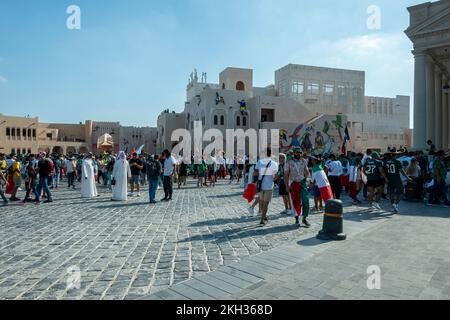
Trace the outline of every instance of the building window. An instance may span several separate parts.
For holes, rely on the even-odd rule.
[[[292,94],[295,95],[304,94],[304,82],[294,81],[292,85]]]
[[[22,154],[26,154],[26,149],[22,149]]]
[[[225,83],[223,83],[222,86],[222,90],[225,90]]]
[[[274,114],[274,110],[272,109],[261,109],[261,122],[274,122],[275,120]]]
[[[324,94],[329,95],[333,95],[334,93],[334,85],[332,84],[325,84],[323,88],[324,88],[323,91],[324,89]]]
[[[11,130],[8,126],[6,129],[6,136],[9,136],[7,137],[11,136]]]
[[[18,137],[22,136],[21,135],[21,131],[20,128],[16,128],[17,136]]]
[[[363,113],[363,99],[364,101],[363,92],[363,88],[359,87],[354,87],[352,91],[352,109],[353,113]]]
[[[242,81],[238,81],[236,84],[236,90],[239,91],[245,91],[245,85]]]
[[[236,126],[240,126],[241,121],[239,120],[241,119],[239,115],[236,119]]]
[[[320,89],[319,83],[311,82],[312,83],[308,83],[308,94],[313,95],[318,95],[319,93],[319,87]]]
[[[31,154],[31,149],[29,148],[28,150],[28,154]]]
[[[218,117],[216,114],[214,117],[214,125],[217,126],[218,124]]]
[[[22,136],[25,137],[27,136],[27,130],[26,129],[22,129]]]
[[[12,154],[16,154],[16,149],[14,148],[12,148],[11,151]]]
[[[247,126],[247,118],[245,117],[243,117],[243,125],[244,127]]]
[[[13,127],[11,130],[11,136],[14,137],[16,136],[16,131]]]
[[[223,126],[225,125],[225,117],[222,115],[220,118],[220,125]]]
[[[282,80],[284,81],[280,81],[278,86],[279,96],[285,96],[287,92],[286,91],[286,81]]]
[[[389,106],[390,112],[389,111],[390,115],[393,115],[393,106],[391,104],[390,108]]]
[[[32,134],[33,138],[36,138],[36,129],[33,129]]]

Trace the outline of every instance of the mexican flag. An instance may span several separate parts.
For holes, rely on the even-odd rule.
[[[323,169],[322,165],[315,165],[313,168],[313,172],[312,177],[316,184],[319,188],[322,200],[326,202],[327,201],[331,199],[333,199],[333,195],[330,184],[326,175]]]

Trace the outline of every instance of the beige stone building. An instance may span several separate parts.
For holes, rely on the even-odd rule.
[[[11,154],[9,153],[20,154],[36,153],[43,151],[50,153],[61,153],[78,152],[82,153],[89,150],[89,145],[86,141],[85,130],[85,125],[81,124],[52,124],[39,122],[39,118],[35,118],[17,117],[0,115],[0,153]]]
[[[106,134],[112,137],[112,149],[115,154],[120,150],[128,150],[128,152],[145,144],[144,152],[153,153],[156,151],[156,140],[157,132],[156,128],[146,127],[142,128],[128,127],[122,127],[119,122],[100,122],[88,120],[83,123],[76,124],[44,123],[40,122],[38,117],[34,118],[7,116],[0,114],[0,153],[9,154],[21,154],[36,153],[43,151],[50,153],[66,154],[71,153],[85,153],[89,152],[98,153],[102,152],[97,145],[99,138]]]

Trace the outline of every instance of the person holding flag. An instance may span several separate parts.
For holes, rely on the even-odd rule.
[[[290,194],[292,202],[292,206],[295,213],[295,224],[299,225],[299,217],[302,216],[303,209],[302,206],[302,181],[309,176],[308,163],[302,156],[302,152],[300,148],[294,148],[294,157],[286,163],[285,170],[285,179],[286,189]],[[307,226],[309,226],[305,216],[303,216],[303,223]]]
[[[330,183],[326,175],[322,164],[322,160],[320,158],[312,157],[311,156],[311,160],[313,165],[313,170],[312,179],[314,183],[318,186],[322,200],[325,202],[331,199],[334,199],[333,194]]]

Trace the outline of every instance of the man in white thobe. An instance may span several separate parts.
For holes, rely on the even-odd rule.
[[[113,187],[113,192],[112,201],[127,201],[127,192],[128,180],[131,176],[131,172],[129,164],[126,158],[125,152],[120,151],[114,165],[112,176],[116,184]]]
[[[98,195],[96,187],[95,174],[94,169],[94,165],[92,159],[92,155],[91,153],[83,160],[82,167],[81,192],[83,198],[90,198],[97,197]]]

